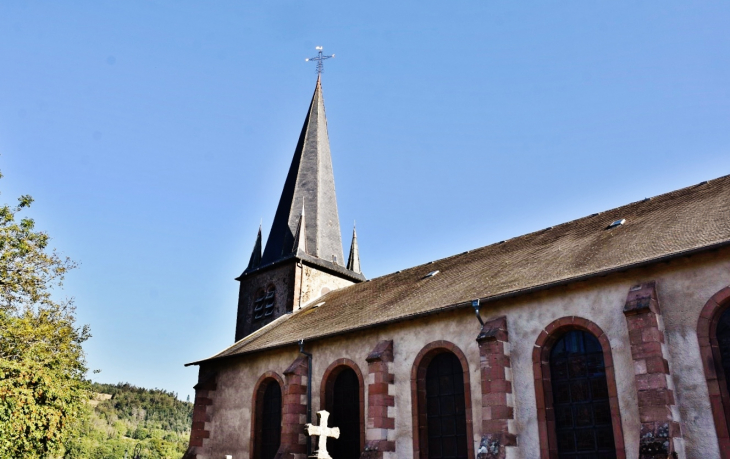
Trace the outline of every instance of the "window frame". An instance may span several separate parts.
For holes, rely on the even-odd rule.
[[[605,373],[609,396],[609,400],[616,455],[616,459],[626,459],[626,454],[616,384],[616,380],[610,343],[603,330],[594,323],[584,318],[570,316],[558,319],[549,324],[538,336],[533,353],[533,365],[538,427],[540,443],[540,459],[549,459],[558,456],[557,441],[553,404],[552,383],[550,373],[550,355],[553,347],[566,331],[581,330],[592,334],[599,342],[603,351]]]
[[[257,289],[253,299],[252,318],[252,322],[259,322],[274,314],[276,302],[276,288],[274,284],[270,284],[264,288]]]
[[[426,392],[425,388],[427,368],[431,361],[436,355],[447,352],[453,353],[461,363],[463,374],[464,394],[467,440],[467,459],[475,459],[475,448],[473,424],[473,417],[469,366],[465,355],[459,347],[449,341],[439,340],[428,344],[419,352],[414,361],[411,372],[412,429],[413,451],[413,457],[417,459],[428,459],[428,421],[426,411]]]
[[[363,452],[365,445],[365,413],[364,380],[363,375],[357,363],[349,359],[341,358],[331,363],[325,371],[322,378],[320,386],[320,410],[324,409],[327,410],[331,405],[334,395],[334,383],[341,372],[346,368],[353,370],[358,378],[359,388],[359,406],[360,428],[360,451]]]
[[[716,333],[719,320],[723,313],[730,309],[730,287],[726,287],[713,295],[705,304],[698,319],[697,334],[703,368],[707,385],[709,398],[721,459],[730,459],[730,420],[730,395],[727,388],[726,376],[722,367],[721,355]]]
[[[281,409],[281,425],[279,447],[283,444],[282,440],[284,423],[284,404],[285,386],[283,378],[273,371],[268,371],[260,376],[254,387],[252,398],[250,431],[250,444],[249,449],[252,459],[259,459],[261,454],[261,441],[263,417],[264,395],[269,384],[278,384],[282,394]]]

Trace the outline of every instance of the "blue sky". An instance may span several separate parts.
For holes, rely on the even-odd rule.
[[[0,3],[0,167],[5,175],[0,185],[6,203],[25,193],[37,199],[30,213],[59,250],[82,264],[69,276],[63,294],[76,297],[80,322],[90,324],[94,336],[85,346],[95,381],[130,383],[191,394],[198,371],[182,364],[214,354],[233,342],[237,295],[236,277],[245,268],[261,218],[267,235],[316,78],[313,64],[304,62],[318,44],[337,57],[326,62],[323,83],[341,221],[347,252],[353,219],[357,221],[363,271],[370,278],[730,173],[730,2],[476,1],[472,2],[150,1],[5,2]]]

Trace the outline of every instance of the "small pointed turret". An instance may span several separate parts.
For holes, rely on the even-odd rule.
[[[343,261],[343,254],[333,174],[321,82],[318,77],[315,89],[286,180],[262,258],[262,265],[270,264],[291,255],[294,244],[294,238],[300,218],[299,210],[305,207],[307,218],[306,231],[302,231],[301,238],[306,238],[306,247],[308,255],[330,262],[335,259]]]
[[[260,266],[262,257],[262,230],[260,225],[257,235],[256,241],[246,271],[254,269],[259,266]]]
[[[351,246],[348,260],[347,265],[347,269],[356,273],[361,274],[360,260],[359,253],[359,249],[357,239],[356,229],[354,225]]]
[[[294,244],[292,249],[292,253],[294,253],[298,256],[300,256],[307,253],[306,236],[306,229],[305,210],[303,205],[302,209],[300,214],[299,221],[296,232],[294,238]]]

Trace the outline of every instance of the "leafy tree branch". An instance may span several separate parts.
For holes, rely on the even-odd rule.
[[[33,199],[26,195],[20,197],[16,206],[0,206],[0,458],[24,458],[57,457],[67,454],[64,445],[78,436],[81,421],[88,416],[89,383],[85,379],[87,368],[82,344],[91,336],[87,326],[77,326],[73,299],[58,301],[53,296],[54,288],[62,286],[65,275],[78,265],[49,247],[50,238],[47,233],[35,230],[35,220],[18,215],[31,206]]]

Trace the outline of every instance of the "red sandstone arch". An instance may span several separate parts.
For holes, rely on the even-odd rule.
[[[257,425],[262,416],[264,394],[268,385],[272,383],[277,383],[280,387],[283,397],[284,391],[284,380],[276,373],[272,371],[267,371],[259,378],[254,387],[251,409],[251,423],[250,446],[249,450],[252,458],[259,458],[258,444],[260,446],[261,426]],[[283,421],[283,413],[282,415],[282,423]],[[283,400],[282,407],[283,409]]]
[[[436,355],[447,352],[453,353],[460,360],[463,371],[467,441],[467,449],[468,459],[474,459],[474,444],[472,408],[468,362],[465,355],[455,344],[440,339],[426,345],[415,358],[411,373],[412,416],[413,434],[413,458],[428,459],[428,439],[426,409],[426,393],[425,382],[428,365]]]
[[[594,335],[600,343],[602,348],[608,389],[614,439],[617,459],[625,459],[625,448],[621,424],[614,370],[610,343],[604,332],[595,323],[583,318],[571,316],[558,319],[549,324],[538,336],[533,353],[533,368],[535,383],[537,415],[540,443],[540,459],[548,459],[552,457],[557,457],[557,439],[556,435],[549,358],[552,347],[565,332],[572,330],[584,330]]]
[[[726,376],[721,364],[721,357],[716,335],[717,325],[720,317],[730,306],[730,287],[726,287],[718,292],[709,299],[703,308],[698,320],[697,333],[702,361],[709,394],[712,411],[722,459],[730,459],[730,437],[728,423],[730,419],[730,395],[728,393]]]
[[[340,372],[346,368],[352,369],[357,376],[359,384],[359,394],[360,424],[360,448],[364,450],[365,442],[365,426],[364,419],[365,415],[364,406],[364,381],[362,373],[358,366],[353,360],[342,358],[331,363],[325,371],[320,386],[320,410],[324,409],[329,404],[326,402],[333,399],[334,383]]]

